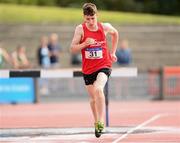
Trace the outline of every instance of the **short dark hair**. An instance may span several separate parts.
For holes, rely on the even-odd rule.
[[[85,3],[83,6],[83,14],[85,15],[92,16],[96,14],[97,12],[97,8],[95,4],[91,3]]]

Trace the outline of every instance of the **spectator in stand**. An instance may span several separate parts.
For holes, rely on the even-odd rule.
[[[2,43],[0,43],[0,68],[2,68],[4,63],[4,60],[11,65],[12,63],[11,59],[7,51],[3,48],[2,47]]]
[[[117,64],[120,66],[129,66],[131,64],[132,60],[132,54],[127,40],[121,40],[120,45],[116,52],[117,60]],[[128,90],[129,90],[128,87],[129,86],[128,82],[128,78],[124,77],[122,77],[119,81],[119,78],[115,79],[116,81],[115,87],[116,86],[115,90],[116,94],[115,93],[117,100],[120,96],[123,99],[127,99],[129,93]]]
[[[121,66],[128,66],[132,61],[132,56],[131,51],[129,47],[128,42],[127,40],[122,40],[120,44],[120,46],[117,50],[116,53],[117,59],[117,63]]]
[[[44,36],[42,36],[40,41],[40,45],[38,49],[38,62],[41,68],[49,68],[50,66],[50,53],[48,49],[48,37]]]
[[[56,68],[59,67],[59,54],[61,50],[61,48],[58,42],[58,35],[56,33],[52,33],[50,37],[48,47],[50,54],[50,60],[51,66],[52,68]]]
[[[46,36],[42,36],[40,40],[40,45],[39,45],[37,54],[38,58],[38,62],[41,68],[47,69],[50,68],[50,53],[48,47],[48,37]],[[39,81],[39,85],[40,85],[39,91],[41,95],[49,95],[49,89],[48,87],[49,83],[48,79],[42,79],[44,78],[37,80]]]
[[[31,68],[31,65],[27,57],[26,52],[25,46],[21,45],[18,45],[17,48],[17,50],[12,53],[12,57],[13,67],[16,69],[24,69]]]

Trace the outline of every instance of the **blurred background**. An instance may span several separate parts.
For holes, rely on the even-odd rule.
[[[52,69],[81,68],[81,55],[72,55],[69,51],[70,45],[74,33],[75,27],[83,21],[82,6],[85,2],[92,2],[96,4],[99,11],[98,17],[99,21],[111,23],[118,31],[120,36],[118,48],[117,52],[118,62],[113,65],[114,68],[121,67],[138,67],[138,77],[131,77],[111,78],[109,86],[109,90],[110,100],[118,100],[122,101],[131,100],[145,100],[168,99],[179,100],[180,94],[180,14],[180,0],[170,0],[168,1],[162,0],[104,0],[100,1],[86,0],[0,0],[0,69]],[[88,96],[84,86],[84,82],[82,78],[69,78],[67,79],[25,79],[21,81],[18,79],[0,79],[0,103],[7,103],[46,102],[55,102],[81,100],[87,100]],[[111,40],[108,36],[109,42]]]

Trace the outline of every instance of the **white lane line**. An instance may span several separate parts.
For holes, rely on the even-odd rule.
[[[42,135],[33,137],[28,136],[24,137],[14,137],[4,138],[0,139],[0,142],[9,142],[7,141],[12,142],[18,142],[16,141],[23,143],[35,143],[41,141],[62,141],[66,142],[70,141],[69,142],[74,140],[75,141],[80,141],[89,139],[93,139],[91,138],[95,136],[92,134],[79,135],[81,134],[77,135],[56,135],[40,136]]]
[[[154,116],[148,120],[140,124],[134,128],[133,128],[129,130],[124,134],[112,142],[112,143],[116,143],[120,141],[126,137],[130,134],[139,129],[145,126],[154,121],[163,116],[167,116],[167,114],[158,114]]]

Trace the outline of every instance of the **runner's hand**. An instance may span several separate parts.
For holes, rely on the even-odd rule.
[[[115,54],[111,54],[111,56],[112,62],[116,62],[117,60],[117,58]]]
[[[87,38],[85,41],[85,44],[88,46],[95,43],[95,39],[91,38]]]

